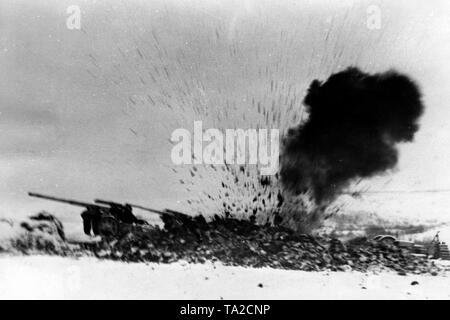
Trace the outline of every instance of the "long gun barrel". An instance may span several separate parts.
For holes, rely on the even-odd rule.
[[[130,203],[128,204],[134,208],[135,208],[143,210],[150,212],[155,213],[161,216],[161,215],[172,214],[166,210],[168,209],[166,209],[163,211],[150,208],[148,208],[141,206],[137,204],[134,204]]]
[[[170,214],[167,212],[145,207],[138,205],[132,204],[128,204],[132,207],[136,208],[150,212],[160,215]]]
[[[172,210],[168,209],[164,209],[163,211],[150,208],[139,205],[129,203],[123,204],[111,201],[108,201],[99,199],[95,199],[94,202],[100,204],[112,206],[121,206],[128,205],[134,208],[136,208],[156,214],[161,215],[169,215],[178,216],[182,215],[184,216],[185,214]]]
[[[69,204],[82,207],[95,207],[103,209],[107,209],[107,207],[105,207],[89,203],[73,200],[66,199],[50,196],[45,195],[36,193],[29,192],[28,195],[34,197],[60,202]]]
[[[118,203],[116,202],[103,200],[99,199],[95,199],[94,202],[98,204],[106,205],[111,206],[122,206],[123,208],[124,204]]]
[[[130,204],[130,203],[123,204],[111,201],[108,201],[100,199],[95,199],[94,202],[100,204],[112,206],[121,206],[128,205],[134,208],[137,208],[143,210],[160,215],[169,214],[171,214],[168,209],[165,209],[165,211],[156,210],[156,209],[149,208],[134,204]]]

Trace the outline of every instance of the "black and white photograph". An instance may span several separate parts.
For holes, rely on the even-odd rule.
[[[247,314],[257,318],[276,314],[274,300],[450,300],[450,1],[441,0],[0,0],[0,300],[170,300],[185,301],[170,309],[171,315],[208,318]]]

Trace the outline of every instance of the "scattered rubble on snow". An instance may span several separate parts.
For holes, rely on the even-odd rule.
[[[0,250],[28,254],[39,252],[67,256],[95,256],[99,258],[131,262],[150,262],[169,263],[182,260],[192,263],[203,263],[207,261],[220,262],[225,265],[246,266],[255,268],[264,267],[310,271],[379,271],[384,269],[396,271],[401,276],[409,273],[438,275],[442,270],[431,261],[423,257],[414,256],[408,251],[399,247],[370,241],[365,239],[343,242],[337,239],[298,234],[282,227],[257,225],[247,220],[215,217],[212,221],[208,222],[200,216],[191,218],[183,224],[168,220],[164,221],[166,228],[148,227],[136,229],[120,238],[104,238],[97,242],[71,244],[65,240],[62,224],[54,217],[47,213],[41,213],[20,224],[21,230],[15,238],[10,240],[11,246]]]

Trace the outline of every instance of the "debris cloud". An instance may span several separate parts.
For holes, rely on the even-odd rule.
[[[397,144],[403,142],[411,142],[418,128],[418,121],[424,109],[419,88],[412,79],[405,75],[395,71],[372,74],[365,73],[357,68],[353,67],[334,74],[325,81],[314,80],[310,85],[304,102],[308,116],[306,120],[288,131],[284,140],[281,158],[281,182],[286,190],[295,195],[304,194],[310,192],[316,205],[323,206],[331,203],[348,184],[357,179],[375,176],[395,167],[398,160]]]

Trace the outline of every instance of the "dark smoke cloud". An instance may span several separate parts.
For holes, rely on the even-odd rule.
[[[311,83],[304,101],[308,115],[308,120],[296,127],[289,130],[284,142],[284,147],[281,159],[281,179],[285,188],[298,194],[311,190],[316,203],[321,204],[331,200],[355,178],[366,178],[382,173],[396,166],[398,158],[397,142],[411,142],[418,127],[417,122],[424,109],[419,88],[408,76],[392,71],[370,75],[355,68],[350,68],[344,71],[331,75],[325,82],[315,80]]]

